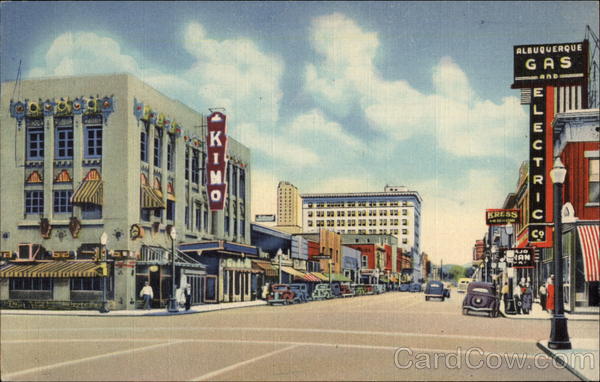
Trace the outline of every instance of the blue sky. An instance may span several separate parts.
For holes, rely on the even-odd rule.
[[[19,60],[23,60],[23,78],[96,73],[130,72],[165,93],[204,113],[209,107],[224,106],[228,110],[230,134],[253,150],[253,213],[275,213],[275,187],[279,180],[289,180],[303,192],[380,191],[386,184],[403,185],[420,192],[424,200],[423,249],[437,261],[464,263],[470,260],[472,244],[485,233],[484,208],[499,208],[507,193],[515,189],[519,164],[527,158],[527,112],[519,103],[519,92],[512,89],[512,46],[522,44],[582,41],[587,24],[598,34],[598,2],[437,2],[33,2],[0,4],[2,45],[0,75],[3,82],[15,80]]]

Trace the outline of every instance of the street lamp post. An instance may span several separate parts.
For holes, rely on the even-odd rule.
[[[107,295],[107,280],[108,274],[103,274],[102,302],[99,311],[101,313],[107,313],[110,311],[108,306]],[[106,250],[106,245],[108,241],[108,235],[104,231],[100,239],[100,251],[105,268],[106,266],[107,257]]]
[[[561,215],[563,185],[567,171],[558,156],[550,173],[553,184],[554,201],[553,205],[554,223],[554,244],[553,248],[554,256],[554,272],[555,278],[554,289],[555,307],[551,323],[551,332],[548,346],[552,349],[571,349],[571,345],[568,332],[567,319],[564,315],[563,288],[562,249],[562,213]]]
[[[505,311],[506,314],[517,314],[513,293],[513,282],[515,271],[513,267],[514,250],[507,250],[505,258],[507,267],[506,272],[507,270],[508,286],[508,297],[506,302]]]
[[[283,253],[281,249],[278,249],[277,253],[279,268],[278,266],[279,271],[278,272],[278,276],[279,284],[283,283],[282,282],[282,259]]]
[[[177,236],[175,226],[172,226],[169,233],[171,240],[172,244],[171,249],[171,276],[172,280],[171,291],[171,295],[168,302],[168,312],[174,313],[179,311],[178,306],[175,295],[175,251],[174,242]]]

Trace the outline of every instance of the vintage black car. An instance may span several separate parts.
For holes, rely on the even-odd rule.
[[[297,283],[293,284],[289,284],[289,286],[290,290],[294,292],[294,302],[297,303],[302,303],[306,302],[310,300],[310,296],[308,290],[307,285],[302,283]]]
[[[410,284],[408,283],[402,283],[404,284],[400,284],[399,289],[399,291],[404,292],[408,292],[410,288]]]
[[[463,301],[462,308],[463,314],[466,315],[470,312],[483,312],[488,313],[490,317],[497,317],[499,312],[499,298],[496,292],[496,288],[493,283],[479,282],[471,282],[468,286],[466,295]]]
[[[272,284],[270,293],[267,298],[267,302],[269,305],[278,304],[282,304],[287,305],[291,303],[296,303],[295,295],[294,291],[290,287],[289,285],[285,284]]]
[[[421,284],[419,283],[411,283],[409,289],[410,292],[421,292],[422,290]]]
[[[432,298],[440,298],[443,302],[445,298],[449,296],[449,292],[441,281],[436,281],[432,280],[427,283],[425,290],[425,300],[428,301]]]

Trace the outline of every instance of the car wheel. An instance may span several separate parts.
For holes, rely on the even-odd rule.
[[[445,300],[444,296],[443,298],[442,296],[441,301],[444,302]]]
[[[429,297],[427,295],[425,298],[426,301],[429,301]]]

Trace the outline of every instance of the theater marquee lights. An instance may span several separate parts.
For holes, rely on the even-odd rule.
[[[207,145],[206,172],[207,170],[207,191],[209,203],[209,207],[211,211],[224,210],[224,205],[225,197],[227,190],[227,159],[226,155],[227,151],[226,116],[222,113],[218,112],[214,112],[207,117],[207,135],[206,139]]]

